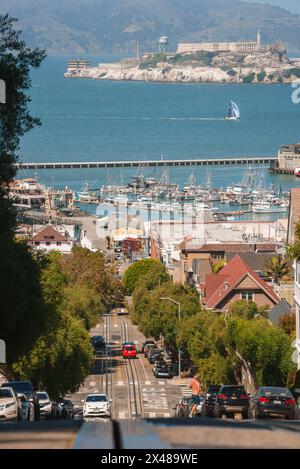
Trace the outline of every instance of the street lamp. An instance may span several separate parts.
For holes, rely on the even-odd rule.
[[[161,300],[165,300],[170,301],[178,306],[178,319],[180,322],[181,318],[181,304],[175,300],[171,298],[167,297],[163,297],[159,299]],[[179,346],[178,351],[178,373],[180,379],[181,377],[181,351]]]

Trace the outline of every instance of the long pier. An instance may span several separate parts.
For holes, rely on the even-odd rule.
[[[94,161],[90,162],[86,161],[64,162],[23,162],[16,165],[18,169],[38,170],[39,169],[73,169],[96,168],[123,168],[146,167],[164,167],[201,166],[208,166],[221,165],[225,166],[236,165],[252,165],[256,164],[269,165],[271,166],[276,164],[277,160],[277,156],[275,157],[237,157],[223,158],[201,159],[175,159],[147,160],[101,161]]]

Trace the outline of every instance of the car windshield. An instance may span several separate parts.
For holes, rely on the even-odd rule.
[[[9,387],[13,388],[15,392],[20,393],[31,393],[33,392],[33,388],[31,383],[29,382],[23,382],[19,381],[21,382],[10,382],[6,383],[1,387]]]
[[[86,397],[86,402],[106,402],[108,400],[106,396],[104,395],[91,395]]]
[[[259,390],[259,394],[261,395],[268,396],[277,396],[288,397],[292,397],[292,396],[291,392],[287,389],[286,388],[274,387],[264,387]]]
[[[131,346],[126,346],[124,347],[125,351],[130,351],[130,352],[135,350],[135,348]]]
[[[39,400],[49,400],[49,395],[48,397],[47,393],[39,392],[37,393]]]
[[[1,390],[0,388],[0,399],[4,398],[8,398],[13,397],[13,394],[11,389],[2,388]]]

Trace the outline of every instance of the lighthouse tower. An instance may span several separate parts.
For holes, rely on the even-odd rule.
[[[257,34],[257,50],[260,50],[261,48],[261,33],[260,29],[258,29]]]

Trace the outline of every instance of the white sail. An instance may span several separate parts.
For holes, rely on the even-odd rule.
[[[227,116],[226,119],[231,120],[235,120],[240,118],[240,111],[238,106],[235,102],[231,101],[230,102],[230,103]]]

